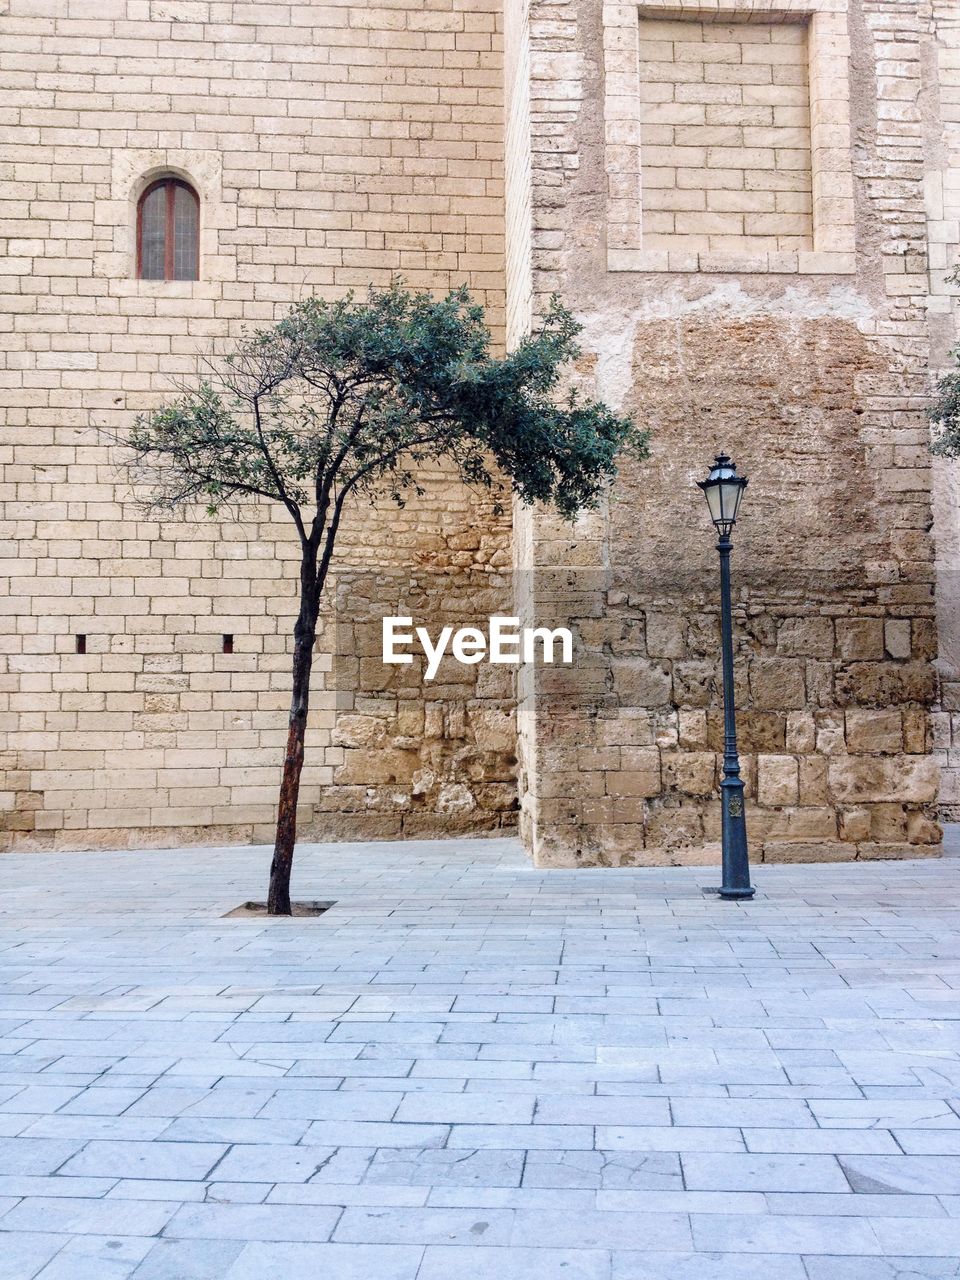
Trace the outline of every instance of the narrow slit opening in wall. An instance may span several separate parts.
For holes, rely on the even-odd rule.
[[[222,652],[226,654],[232,654],[234,651],[234,638],[233,634],[228,634],[224,633],[222,637]]]
[[[87,638],[85,634],[75,634],[75,650],[77,654],[85,654],[87,651]]]

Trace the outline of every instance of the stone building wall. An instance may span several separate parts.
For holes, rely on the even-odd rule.
[[[716,555],[695,482],[721,447],[751,476],[735,549],[738,702],[753,854],[766,860],[917,855],[937,851],[937,767],[949,816],[960,814],[960,666],[950,647],[960,628],[955,466],[937,468],[934,529],[923,404],[958,329],[954,290],[942,282],[960,240],[960,25],[953,0],[651,0],[642,6],[582,0],[441,0],[306,4],[256,0],[9,0],[3,22],[4,223],[2,533],[10,565],[0,597],[0,840],[26,848],[269,840],[286,722],[296,563],[292,531],[278,512],[251,506],[236,520],[163,523],[143,515],[118,477],[101,429],[118,430],[242,326],[269,322],[307,290],[333,295],[402,273],[410,284],[440,290],[465,280],[487,309],[497,339],[513,346],[556,290],[587,325],[575,378],[652,427],[653,458],[628,465],[603,507],[568,526],[520,508],[508,520],[439,471],[406,509],[354,512],[320,641],[300,830],[316,836],[367,837],[510,829],[516,818],[541,864],[701,861],[717,855],[719,710]],[[436,682],[379,662],[379,617],[390,611],[461,623],[497,611],[575,627],[576,667],[531,669],[444,666]],[[201,279],[193,284],[135,280],[134,210],[147,181],[163,171],[186,175],[201,195]]]
[[[289,638],[296,581],[295,546],[284,513],[254,508],[217,524],[200,515],[175,525],[147,518],[131,503],[98,429],[122,429],[136,411],[156,403],[211,344],[221,347],[242,326],[269,322],[306,291],[335,295],[402,273],[411,285],[439,290],[467,281],[502,341],[504,317],[502,175],[501,15],[498,0],[430,0],[417,4],[236,2],[223,0],[7,0],[2,18],[4,283],[2,540],[8,564],[0,594],[0,811],[4,842],[26,847],[181,843],[270,839],[289,700]],[[354,696],[343,693],[355,654],[338,653],[338,638],[370,609],[371,572],[417,570],[428,602],[451,574],[472,574],[477,598],[502,599],[511,530],[485,503],[440,474],[428,478],[428,496],[401,511],[357,512],[343,546],[358,585],[353,596],[341,585],[320,653],[303,791],[303,832],[390,835],[499,827],[514,821],[513,755],[503,747],[513,690],[463,674],[419,699],[399,684]],[[200,281],[171,283],[134,278],[136,199],[151,178],[166,171],[187,176],[202,198]]]
[[[652,459],[626,467],[605,508],[568,529],[538,514],[522,525],[538,612],[569,620],[580,635],[578,671],[542,673],[521,735],[523,826],[541,864],[696,862],[718,841],[719,692],[716,558],[705,506],[694,485],[719,449],[731,453],[751,479],[734,542],[736,674],[752,853],[767,861],[921,855],[939,850],[930,712],[937,696],[929,460],[923,406],[929,387],[925,182],[930,176],[938,83],[932,11],[912,0],[717,0],[701,4],[536,3],[530,6],[533,287],[538,306],[555,290],[586,320],[582,377],[654,430]],[[804,125],[777,121],[778,106],[799,107],[803,80],[809,95],[810,246],[796,233],[800,204],[769,225],[751,197],[807,187]],[[752,165],[722,164],[702,130],[724,128],[724,148],[759,146]],[[753,129],[795,129],[796,165],[780,168],[773,134],[764,148]],[[743,218],[743,236],[714,220],[718,192]],[[671,191],[668,171],[686,221],[663,222]],[[804,29],[808,58],[796,60],[798,25]],[[776,23],[791,27],[790,39],[774,40]],[[690,190],[702,194],[701,211],[691,210]]]
[[[960,261],[960,8],[951,0],[933,0],[930,19],[937,44],[928,56],[936,72],[937,93],[928,95],[924,104],[929,128],[930,165],[925,189],[929,236],[929,288],[928,311],[934,372],[956,366],[950,350],[960,347],[960,285],[945,277]],[[933,719],[935,751],[941,766],[940,813],[945,820],[960,821],[960,518],[960,463],[936,458],[933,469],[935,533],[937,544],[937,608],[940,649],[941,704]]]

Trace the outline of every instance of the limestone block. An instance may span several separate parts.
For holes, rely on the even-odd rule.
[[[707,747],[707,716],[703,710],[680,710],[678,717],[678,742],[681,747],[689,749],[701,749]]]
[[[611,667],[615,693],[622,703],[635,707],[654,707],[670,702],[671,684],[670,671],[666,664],[641,658],[618,658],[611,661]]]
[[[471,791],[463,783],[446,783],[441,787],[437,799],[436,806],[438,813],[453,814],[462,814],[472,812],[476,807],[476,801]]]
[[[911,655],[911,624],[909,619],[886,619],[884,626],[884,639],[886,652],[894,659],[909,659]]]
[[[686,653],[683,632],[683,618],[677,614],[649,612],[646,615],[646,642],[647,652],[652,658],[680,658]]]
[[[820,712],[815,715],[816,729],[816,749],[818,753],[825,755],[832,755],[846,752],[845,724],[842,712]]]
[[[834,798],[841,803],[893,802],[906,803],[930,803],[936,798],[938,771],[936,763],[931,757],[913,757],[909,756],[887,757],[847,756],[832,756],[829,762],[829,783]]]
[[[857,845],[857,858],[862,860],[911,859],[935,856],[940,856],[940,844],[912,844],[908,842],[884,842],[880,843],[864,842]]]
[[[854,843],[866,840],[870,837],[871,821],[869,809],[862,807],[856,808],[844,808],[839,810],[839,833],[842,840]]]
[[[836,621],[837,646],[840,656],[848,659],[865,660],[882,658],[884,653],[883,620],[879,618],[841,618]]]
[[[757,757],[758,779],[758,791],[757,796],[759,804],[772,806],[795,805],[799,800],[799,786],[798,763],[794,756],[765,755],[761,754]]]
[[[387,736],[387,725],[384,720],[364,715],[342,715],[338,720],[332,734],[332,743],[347,747],[374,747],[384,742]]]
[[[791,841],[773,841],[763,844],[762,861],[766,863],[805,863],[850,861],[855,855],[855,847],[840,841],[819,840],[813,842]]]
[[[900,712],[896,710],[877,711],[863,708],[851,708],[845,712],[846,740],[848,749],[851,753],[870,752],[899,752],[903,747],[902,721]]]
[[[936,675],[932,665],[924,661],[894,662],[854,662],[838,674],[836,682],[837,700],[840,705],[855,704],[896,705],[903,702],[912,702],[928,705],[935,699]]]
[[[818,617],[797,617],[784,620],[779,627],[777,638],[777,648],[781,654],[792,656],[832,657],[834,644],[834,633],[833,622],[830,618]]]
[[[663,784],[665,789],[689,795],[706,796],[714,794],[716,787],[717,756],[712,752],[684,751],[686,752],[664,752],[662,756]]]
[[[514,752],[516,745],[516,728],[513,715],[507,710],[501,707],[473,703],[467,706],[468,721],[478,747],[494,751]]]
[[[820,805],[830,803],[828,776],[828,760],[817,754],[799,758],[799,786],[800,804],[805,805]]]
[[[687,708],[702,708],[710,706],[714,699],[714,690],[716,671],[714,664],[702,661],[680,661],[673,664],[674,699],[677,705]]]
[[[690,802],[670,803],[661,801],[648,803],[645,828],[647,845],[653,847],[659,846],[665,849],[673,849],[701,845],[704,837],[704,821],[701,806],[697,801]]]
[[[750,666],[750,690],[752,702],[756,708],[781,710],[798,709],[805,705],[806,697],[802,662],[795,659],[757,658]]]
[[[391,748],[382,748],[373,752],[357,749],[345,750],[344,763],[335,771],[335,782],[340,785],[362,784],[369,785],[411,782],[420,762],[417,752],[399,750]]]
[[[794,711],[787,713],[786,722],[785,744],[787,751],[797,754],[806,754],[814,751],[816,738],[816,728],[813,714],[807,711]]]
[[[916,845],[940,846],[943,838],[943,831],[939,822],[920,811],[910,811],[907,816],[907,832],[909,843]]]

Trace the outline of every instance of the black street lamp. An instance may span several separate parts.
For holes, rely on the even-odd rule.
[[[711,517],[718,533],[717,549],[720,557],[720,586],[724,720],[723,780],[720,785],[722,812],[722,883],[718,894],[725,899],[751,898],[755,891],[750,882],[744,803],[744,788],[737,751],[734,694],[730,572],[731,534],[748,478],[736,475],[736,466],[726,454],[717,456],[706,480],[697,482],[707,500]]]

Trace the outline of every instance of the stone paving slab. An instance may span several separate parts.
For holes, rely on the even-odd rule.
[[[0,863],[0,1280],[489,1280],[887,1280],[960,1278],[960,861],[758,867],[754,902],[725,904],[701,891],[718,876],[714,868],[536,872],[511,840],[306,846],[298,853],[295,893],[336,902],[322,918],[271,921],[222,918],[225,912],[261,892],[269,854],[261,848],[7,856]]]

